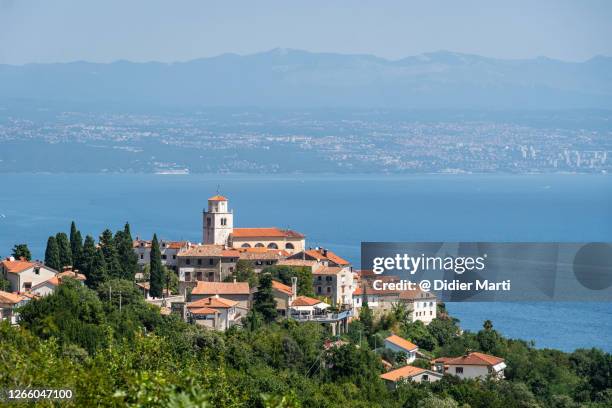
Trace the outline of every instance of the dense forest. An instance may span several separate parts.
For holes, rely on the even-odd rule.
[[[504,338],[488,320],[477,333],[461,331],[457,320],[447,314],[443,304],[439,305],[439,317],[427,326],[409,321],[405,309],[399,306],[387,315],[376,317],[366,303],[336,346],[329,347],[329,340],[339,340],[321,325],[276,319],[270,313],[269,278],[289,279],[288,269],[270,269],[257,276],[244,264],[238,269],[236,277],[260,286],[262,292],[242,327],[234,327],[225,332],[214,332],[184,322],[176,315],[162,315],[159,308],[146,302],[134,284],[135,260],[122,258],[131,237],[127,227],[116,234],[105,231],[96,245],[89,236],[81,247],[69,237],[54,236],[56,242],[50,244],[50,260],[61,267],[69,261],[79,265],[88,276],[87,286],[67,278],[52,295],[31,301],[21,308],[20,326],[0,325],[0,389],[27,388],[70,388],[75,397],[61,406],[206,407],[404,407],[408,408],[469,407],[517,408],[521,407],[594,408],[612,407],[612,356],[597,349],[577,350],[572,353],[536,348],[528,342]],[[480,351],[506,358],[506,380],[461,380],[449,375],[434,383],[405,383],[392,390],[378,377],[384,371],[381,358],[398,364],[402,357],[379,347],[391,331],[411,340],[430,356],[457,356],[469,351]],[[155,272],[152,264],[148,275],[162,283],[169,280],[166,269]],[[303,271],[295,272],[303,283],[300,292],[309,293]],[[71,237],[78,241],[80,236],[75,226]],[[427,360],[419,359],[414,364],[427,366]],[[54,406],[54,402],[42,401],[40,406]],[[69,247],[72,259],[66,258]]]

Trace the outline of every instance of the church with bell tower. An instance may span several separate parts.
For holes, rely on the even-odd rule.
[[[234,211],[229,209],[228,201],[226,197],[218,194],[208,199],[208,207],[203,212],[203,244],[212,245],[222,245],[231,248],[239,248],[243,250],[253,249],[257,251],[266,250],[283,250],[290,254],[305,250],[305,235],[289,229],[283,229],[275,227],[255,228],[234,228]]]
[[[228,207],[228,201],[226,197],[220,195],[216,195],[208,199],[208,208],[203,213],[203,244],[228,245],[230,237],[233,231],[233,212]]]

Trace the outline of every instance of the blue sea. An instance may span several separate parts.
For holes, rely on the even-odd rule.
[[[294,229],[306,234],[309,246],[326,246],[358,265],[360,241],[612,241],[612,175],[412,175],[408,176],[266,175],[4,174],[0,174],[0,256],[8,256],[14,243],[28,243],[35,257],[42,258],[47,237],[59,231],[68,231],[70,222],[74,219],[83,233],[98,236],[105,227],[117,229],[129,220],[134,235],[149,239],[154,232],[165,239],[201,241],[202,210],[208,197],[218,191],[230,198],[230,207],[234,210],[236,226],[275,226]],[[463,329],[478,330],[486,318],[492,320],[496,328],[509,337],[535,341],[536,346],[570,351],[582,347],[598,347],[612,352],[612,303],[455,303],[447,305],[452,314],[460,319]]]

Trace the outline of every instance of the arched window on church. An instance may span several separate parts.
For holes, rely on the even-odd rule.
[[[265,246],[261,243],[258,243],[254,246],[257,248],[261,248]]]
[[[227,219],[225,218],[221,218],[221,224],[222,226],[226,226],[227,224]]]
[[[285,249],[295,249],[294,245],[291,243],[286,243],[285,245]]]
[[[278,249],[278,245],[275,243],[269,243],[268,246],[269,249]]]
[[[249,248],[252,246],[248,243],[245,243],[240,246],[243,248]]]

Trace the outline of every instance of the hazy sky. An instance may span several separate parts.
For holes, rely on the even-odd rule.
[[[612,1],[604,0],[536,0],[386,1],[285,0],[281,1],[255,0],[242,1],[168,0],[0,0],[0,63],[55,62],[82,60],[106,62],[121,59],[137,61],[169,61],[186,60],[229,52],[247,54],[282,47],[318,51],[349,53],[367,53],[393,59],[430,51],[445,50],[505,58],[520,58],[542,56],[566,60],[584,60],[598,54],[612,55]]]

